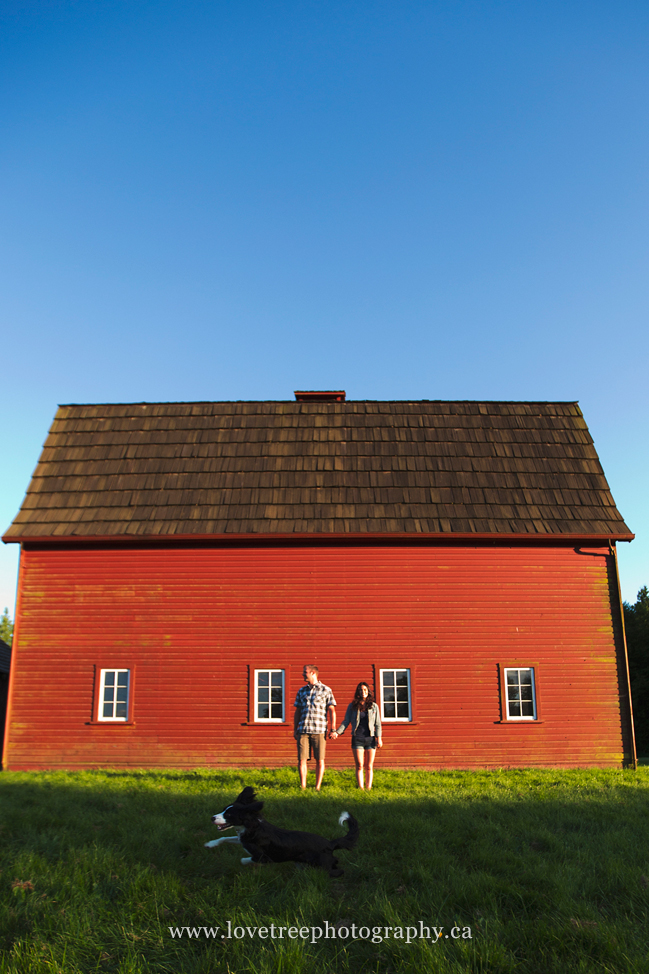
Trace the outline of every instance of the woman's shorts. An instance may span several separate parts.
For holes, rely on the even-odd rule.
[[[360,738],[353,736],[351,744],[352,750],[365,749],[363,750],[372,749],[376,749],[376,737],[364,737]]]

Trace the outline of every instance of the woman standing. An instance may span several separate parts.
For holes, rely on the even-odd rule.
[[[331,736],[334,740],[343,733],[348,725],[352,723],[352,752],[354,757],[357,785],[361,789],[371,790],[373,779],[373,767],[377,747],[382,748],[382,732],[379,708],[374,700],[368,684],[359,682],[354,697],[348,707],[343,721]],[[365,771],[367,776],[364,782]]]

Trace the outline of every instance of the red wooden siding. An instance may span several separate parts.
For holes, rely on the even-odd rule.
[[[275,766],[294,762],[293,705],[304,662],[317,662],[322,680],[335,690],[339,721],[359,679],[378,683],[378,668],[411,668],[414,713],[412,724],[386,724],[378,765],[440,767],[621,765],[630,752],[621,702],[619,634],[613,630],[611,603],[615,604],[613,564],[606,549],[576,551],[571,547],[425,546],[281,546],[262,544],[247,547],[24,550],[21,562],[19,623],[4,766],[13,769],[109,766]],[[538,666],[539,722],[501,723],[499,666]],[[96,724],[96,667],[128,667],[135,671],[130,725]],[[285,725],[251,725],[250,680],[254,667],[286,669],[287,704]],[[348,733],[327,751],[329,766],[350,766]]]

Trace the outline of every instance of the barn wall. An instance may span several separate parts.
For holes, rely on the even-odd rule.
[[[13,769],[109,766],[275,766],[293,762],[292,705],[304,662],[317,662],[323,679],[336,693],[340,720],[359,680],[373,681],[379,667],[410,667],[413,678],[413,723],[386,726],[378,765],[441,767],[622,765],[624,758],[618,660],[611,608],[614,568],[606,550],[539,547],[264,546],[240,548],[25,550],[21,558],[20,611],[4,766]],[[499,664],[537,666],[540,719],[534,723],[501,723]],[[249,722],[249,671],[262,666],[285,668],[288,687],[287,724],[257,727]],[[132,722],[128,726],[96,723],[95,667],[134,669]],[[350,766],[348,734],[328,747],[329,766]]]

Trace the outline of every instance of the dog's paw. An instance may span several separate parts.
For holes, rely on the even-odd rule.
[[[213,840],[205,843],[204,842],[204,847],[208,848],[212,848],[219,845],[219,840]]]
[[[252,857],[243,857],[245,858],[241,858],[241,864],[244,865],[249,865],[253,863]]]

